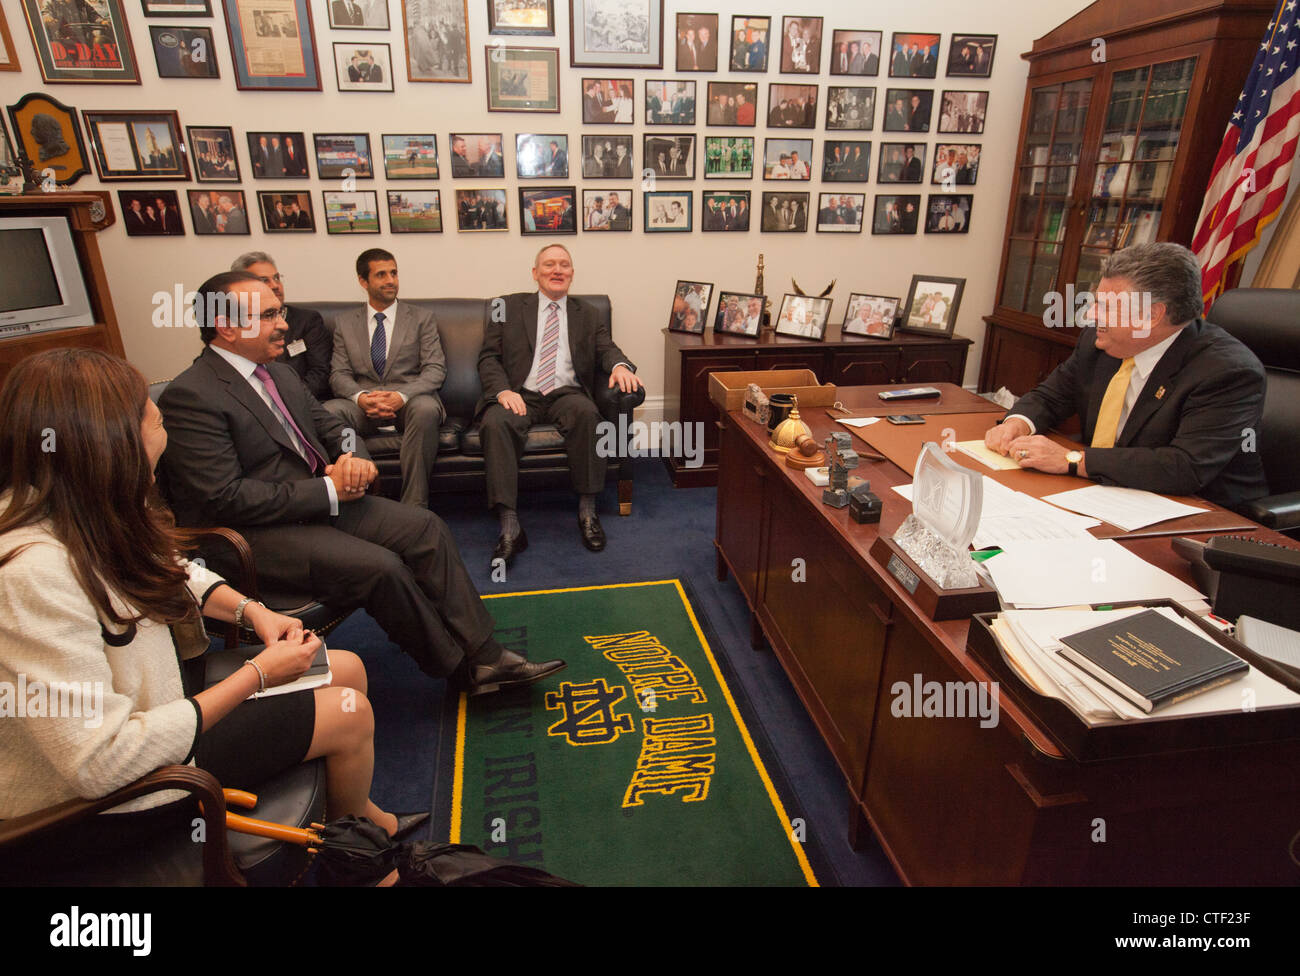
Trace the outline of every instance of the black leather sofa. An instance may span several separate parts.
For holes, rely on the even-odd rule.
[[[492,299],[410,299],[403,297],[399,300],[429,310],[436,316],[448,372],[439,394],[448,415],[440,431],[438,456],[431,480],[431,493],[482,489],[484,471],[482,448],[473,415],[481,393],[477,364]],[[568,487],[567,460],[561,435],[554,425],[539,425],[529,431],[519,469],[521,487]],[[391,497],[400,497],[399,434],[366,438],[366,446],[380,471],[379,492]],[[645,400],[644,389],[628,395],[607,387],[608,375],[597,375],[596,401],[605,419],[617,425],[621,413],[631,425],[633,410]],[[621,460],[610,464],[610,477],[618,478],[620,515],[631,514],[633,467],[625,453]],[[336,314],[358,307],[358,301],[294,301],[290,304],[318,311],[330,327]],[[607,295],[574,296],[594,307],[607,324],[611,324],[611,305]]]

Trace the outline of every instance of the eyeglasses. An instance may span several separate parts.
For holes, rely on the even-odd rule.
[[[284,317],[285,312],[283,306],[279,306],[275,308],[263,310],[258,313],[258,318],[262,321],[267,322],[271,322]]]
[[[284,282],[284,276],[277,272],[275,275],[269,276],[258,276],[259,280],[269,285],[273,282],[278,284]]]

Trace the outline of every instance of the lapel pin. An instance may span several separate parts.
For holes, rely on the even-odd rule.
[[[1162,399],[1165,394],[1166,389],[1162,384],[1155,393],[1155,398],[1158,400]]]

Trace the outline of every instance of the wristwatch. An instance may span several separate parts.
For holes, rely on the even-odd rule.
[[[1084,453],[1076,450],[1067,452],[1066,457],[1068,464],[1068,472],[1070,476],[1078,477],[1078,464],[1084,459]]]

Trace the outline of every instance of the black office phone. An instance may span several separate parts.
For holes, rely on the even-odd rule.
[[[1200,557],[1213,575],[1211,586],[1202,586],[1208,591],[1215,614],[1232,622],[1244,614],[1285,627],[1300,629],[1300,549],[1234,536],[1217,536],[1210,539],[1200,551]],[[1190,540],[1175,540],[1175,549],[1187,557]]]

